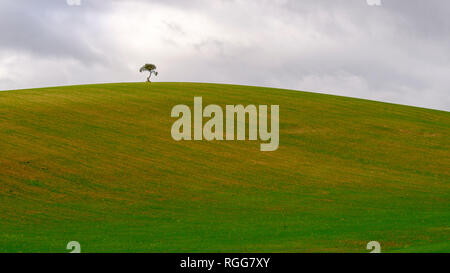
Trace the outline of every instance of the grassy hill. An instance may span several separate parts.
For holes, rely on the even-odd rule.
[[[380,241],[383,252],[450,252],[450,112],[445,112],[350,98],[303,92],[246,86],[188,83],[126,83],[48,88],[0,93],[0,252],[68,252],[65,248],[69,241],[79,241],[83,252],[338,252],[367,252],[366,243],[373,240]],[[175,119],[170,117],[171,108],[179,103],[193,107],[193,96],[203,96],[203,104],[257,104],[280,104],[280,146],[276,152],[260,152],[259,141],[174,141],[169,131]]]

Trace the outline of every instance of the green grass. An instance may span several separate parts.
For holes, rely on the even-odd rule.
[[[68,252],[65,248],[69,241],[80,241],[83,252],[364,252],[368,241],[380,241],[383,252],[450,252],[450,113],[446,112],[329,95],[267,88],[229,85],[186,83],[125,83],[119,84],[89,85],[0,92],[0,252]],[[175,119],[170,117],[171,108],[179,103],[193,107],[193,96],[203,96],[203,104],[255,104],[280,104],[280,146],[276,152],[260,152],[259,141],[175,141],[171,138],[170,129]]]

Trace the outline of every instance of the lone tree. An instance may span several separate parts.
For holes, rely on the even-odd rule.
[[[142,66],[139,71],[141,72],[145,72],[145,71],[149,72],[149,76],[147,78],[147,82],[151,83],[150,78],[153,73],[156,77],[158,74],[158,72],[156,70],[156,66],[153,64],[146,64]]]

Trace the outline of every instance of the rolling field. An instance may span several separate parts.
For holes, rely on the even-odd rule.
[[[70,241],[79,241],[83,252],[367,252],[366,244],[373,240],[381,242],[382,252],[450,252],[450,113],[446,112],[321,94],[266,88],[230,85],[186,83],[124,83],[62,87],[0,92],[0,252],[68,252],[65,245]],[[280,145],[276,152],[260,152],[260,141],[174,141],[171,136],[171,125],[177,119],[170,116],[172,107],[183,103],[193,108],[193,96],[203,96],[203,107],[209,104],[280,105]]]

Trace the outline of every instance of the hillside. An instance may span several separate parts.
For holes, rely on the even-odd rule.
[[[336,252],[366,252],[367,241],[380,241],[383,252],[450,252],[450,113],[446,112],[315,93],[245,86],[187,83],[125,83],[48,88],[0,92],[0,252],[68,252],[65,248],[68,241],[79,241],[83,252]],[[173,141],[170,132],[174,119],[170,115],[172,107],[179,104],[193,105],[193,96],[202,96],[204,105],[249,104],[280,105],[280,143],[277,151],[260,152],[260,141]]]

